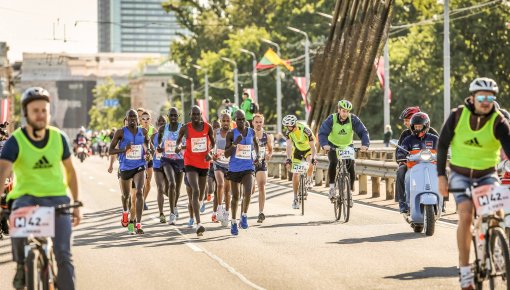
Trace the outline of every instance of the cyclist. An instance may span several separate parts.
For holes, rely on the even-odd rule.
[[[287,157],[286,164],[287,170],[290,170],[291,165],[298,164],[304,159],[310,164],[307,173],[307,187],[311,187],[313,170],[313,166],[316,162],[316,155],[317,155],[315,143],[315,137],[310,128],[301,123],[297,122],[297,117],[294,115],[287,115],[282,120],[282,125],[288,129],[285,134],[286,140],[286,153]],[[300,176],[298,173],[293,173],[293,189],[294,197],[292,205],[293,209],[299,209],[298,195],[298,191]]]
[[[353,137],[355,132],[361,140],[362,145],[360,151],[367,151],[370,143],[369,133],[362,121],[355,115],[351,113],[353,106],[351,102],[347,100],[340,100],[337,105],[337,112],[329,116],[321,125],[319,131],[319,141],[320,145],[328,154],[329,166],[328,171],[330,191],[329,189],[329,197],[332,202],[335,195],[334,184],[335,186],[336,171],[338,160],[336,150],[330,150],[340,147],[350,146],[353,147]],[[352,192],[354,189],[355,175],[354,160],[347,159],[345,162],[350,175],[350,186]],[[351,199],[350,204],[352,207],[352,201]]]
[[[497,83],[493,80],[488,78],[476,78],[469,86],[470,96],[464,100],[464,105],[452,110],[441,131],[438,146],[438,160],[437,165],[439,190],[444,197],[448,196],[448,183],[451,188],[467,188],[475,183],[479,185],[494,184],[498,182],[498,177],[495,169],[499,161],[499,155],[501,145],[508,157],[510,153],[510,128],[508,122],[494,106],[494,102],[499,91]],[[471,227],[473,215],[473,204],[470,196],[465,193],[454,193],[459,219],[457,231],[457,243],[459,252],[460,284],[463,289],[474,289],[473,275],[469,261],[469,257],[471,241]],[[448,181],[446,175],[446,166],[448,147],[451,147],[451,158],[449,162],[450,172]]]
[[[401,145],[403,149],[407,150],[407,152],[399,148],[396,156],[397,160],[406,161],[407,154],[415,154],[424,149],[428,149],[435,153],[437,149],[438,137],[428,132],[430,125],[430,120],[427,114],[422,112],[418,112],[413,115],[410,122],[410,128],[413,134],[405,138]],[[406,214],[409,213],[410,174],[405,174],[405,199],[403,200],[404,206],[404,211],[401,207],[401,212]],[[407,162],[406,168],[411,168],[414,166],[414,162]]]
[[[395,201],[399,202],[399,208],[401,213],[407,213],[407,208],[405,192],[405,178],[407,170],[406,160],[400,160],[396,158],[397,162],[399,165],[396,176],[396,190]],[[410,107],[403,110],[399,118],[404,121],[403,122],[405,129],[401,134],[398,141],[398,145],[402,145],[403,140],[412,134],[412,130],[410,128],[410,121],[412,117],[415,113],[422,112],[418,106]],[[439,136],[439,134],[433,127],[429,127],[428,133],[433,134],[431,135]],[[394,155],[397,156],[397,148]]]
[[[242,229],[247,229],[248,225],[247,212],[249,207],[254,179],[254,163],[257,164],[259,159],[258,142],[253,129],[246,126],[245,114],[241,109],[235,112],[237,127],[227,133],[226,138],[225,153],[225,157],[230,158],[229,163],[229,170],[226,177],[230,182],[232,190],[232,198],[231,207],[232,211],[231,230],[231,235],[238,235],[238,230],[236,216],[240,195],[240,186],[243,186],[243,194],[240,220],[239,225]],[[256,157],[254,158],[252,151],[255,150]]]
[[[217,187],[214,200],[213,211],[216,215],[217,220],[221,221],[223,227],[228,225],[230,204],[231,200],[230,189],[230,182],[225,182],[225,177],[229,169],[229,158],[225,157],[226,136],[231,129],[231,117],[228,109],[224,109],[220,118],[221,126],[215,131],[216,141],[215,153],[213,156],[213,166]],[[225,208],[223,208],[222,204],[223,198],[225,201]]]
[[[266,162],[270,160],[272,156],[273,150],[273,138],[272,134],[267,133],[263,128],[264,124],[264,116],[260,114],[255,114],[253,118],[253,123],[255,132],[259,145],[260,161],[255,168],[255,176],[259,194],[258,198],[259,204],[259,213],[257,222],[262,223],[265,219],[264,209],[266,196],[265,191],[265,187],[267,183],[267,166]],[[253,191],[256,189],[254,184]]]
[[[14,200],[12,207],[13,210],[24,207],[37,205],[42,206],[53,206],[70,203],[70,199],[67,195],[67,187],[71,191],[72,198],[75,202],[79,200],[79,190],[77,176],[73,164],[67,138],[59,129],[49,126],[50,108],[50,95],[44,88],[34,87],[26,90],[21,97],[22,112],[27,121],[27,125],[16,130],[7,141],[0,155],[0,180],[5,180],[13,170],[16,179],[13,190],[8,194],[7,201]],[[75,280],[74,268],[71,257],[71,218],[66,215],[55,215],[55,236],[53,240],[55,253],[58,269],[57,283],[60,289],[75,289]],[[17,264],[16,272],[13,282],[13,287],[17,289],[25,288],[24,255],[25,238],[12,238],[12,247],[13,259]],[[79,225],[80,220],[80,212],[77,207],[73,212],[73,226]],[[3,181],[0,185],[0,193],[5,190]]]

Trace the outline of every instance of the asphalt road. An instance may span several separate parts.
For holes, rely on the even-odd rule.
[[[186,196],[183,190],[179,204],[180,217],[177,227],[159,223],[156,196],[155,183],[148,199],[149,210],[144,212],[143,222],[145,235],[129,236],[126,229],[120,226],[121,209],[119,188],[116,175],[107,173],[107,161],[92,156],[82,164],[75,162],[79,176],[82,199],[85,205],[83,223],[75,229],[73,253],[78,289],[245,289],[249,288],[286,289],[407,289],[415,288],[453,289],[458,287],[457,254],[454,225],[440,221],[433,237],[414,233],[397,212],[355,202],[349,223],[334,222],[333,206],[325,196],[311,193],[307,199],[305,216],[291,208],[292,195],[290,187],[275,183],[269,183],[265,213],[267,217],[263,224],[257,224],[258,204],[254,197],[249,213],[249,230],[240,230],[239,237],[230,236],[230,229],[211,222],[212,202],[208,204],[202,219],[207,231],[199,239],[193,229],[187,229]],[[15,265],[11,262],[10,243],[7,238],[0,242],[0,289],[10,289]]]

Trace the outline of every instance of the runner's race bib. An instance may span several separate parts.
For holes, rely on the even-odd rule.
[[[252,155],[251,145],[248,145],[238,144],[236,148],[236,152],[235,154],[237,159],[245,159],[250,160],[252,159]]]
[[[337,155],[339,159],[355,159],[355,149],[349,146],[348,147],[342,148],[338,148],[337,151]]]
[[[176,141],[174,140],[165,140],[164,147],[165,154],[169,155],[174,154],[175,154],[176,145]]]
[[[14,238],[25,238],[30,236],[37,237],[55,237],[55,211],[54,207],[48,207],[30,206],[20,208],[12,212],[10,216],[10,236]]]
[[[138,160],[142,159],[142,145],[131,145],[131,149],[130,150],[126,152],[126,159],[131,160]]]
[[[217,149],[216,152],[218,156],[218,161],[223,162],[228,162],[229,159],[225,157],[225,150],[221,149]]]
[[[192,148],[191,148],[193,153],[197,153],[206,152],[207,148],[207,138],[205,137],[201,137],[199,138],[191,138],[191,143]]]
[[[263,147],[259,147],[259,153],[262,160],[265,159],[266,152],[266,148],[264,145]]]
[[[302,163],[297,164],[293,164],[292,168],[292,172],[301,174],[302,173],[306,173],[308,169],[308,162],[304,161],[300,162]]]

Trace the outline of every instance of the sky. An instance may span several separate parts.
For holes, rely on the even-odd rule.
[[[97,0],[0,0],[0,42],[6,42],[9,47],[8,57],[11,63],[22,60],[22,52],[57,52],[80,53],[97,53]]]

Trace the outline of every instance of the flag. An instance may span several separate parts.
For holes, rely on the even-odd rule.
[[[376,72],[382,88],[383,88],[384,91],[384,57],[380,57],[380,58],[375,60],[374,65],[376,69]],[[391,103],[392,98],[391,89],[389,91],[388,99],[388,103],[392,104]]]
[[[1,108],[0,117],[0,123],[4,123],[4,122],[8,121],[9,114],[10,110],[10,104],[9,99],[5,98],[6,99],[2,99],[0,104]]]
[[[509,29],[510,29],[510,22],[506,22],[506,28]]]
[[[207,110],[206,105],[206,100],[204,99],[197,99],[197,104],[200,108],[202,112],[202,115],[204,122],[207,122],[206,114]]]
[[[271,49],[273,48],[269,48],[266,52],[263,57],[259,62],[256,67],[258,69],[264,69],[273,68],[274,66],[281,65],[285,66],[289,71],[293,71],[295,69],[289,64],[291,63],[287,60],[283,60]]]
[[[248,94],[253,101],[254,103],[258,103],[258,100],[256,99],[255,92],[254,88],[245,88],[244,87],[243,92]]]
[[[307,100],[307,96],[306,79],[305,77],[293,77],[293,78],[301,93],[305,106],[306,111],[309,112],[311,111],[311,107]]]

